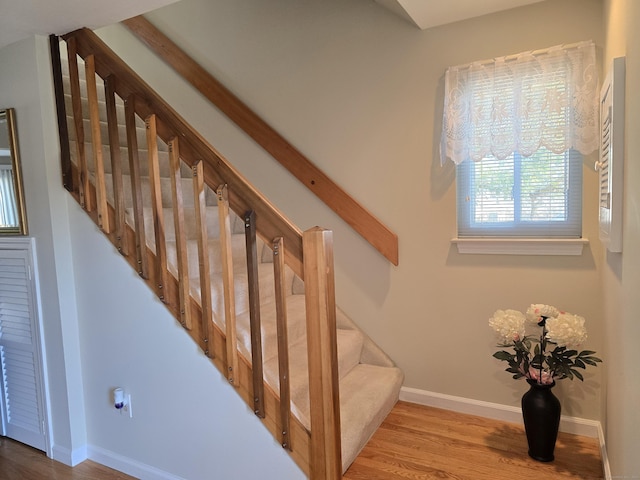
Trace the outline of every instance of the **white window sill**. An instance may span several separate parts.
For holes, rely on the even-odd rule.
[[[518,238],[453,238],[450,242],[455,243],[460,254],[493,254],[516,255],[554,255],[577,256],[582,255],[583,247],[589,243],[588,239],[584,238],[576,239],[548,239],[526,238],[522,239]]]

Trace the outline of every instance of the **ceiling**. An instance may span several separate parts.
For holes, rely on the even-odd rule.
[[[72,0],[0,0],[0,48],[33,35],[63,34],[82,27],[88,27],[93,29],[112,24],[166,5],[175,2],[175,0]]]
[[[379,4],[412,23],[421,29],[425,29],[454,22],[484,15],[525,5],[539,2],[544,0],[374,0]]]
[[[0,48],[33,35],[63,34],[83,26],[93,29],[112,24],[174,2],[175,0],[90,0],[0,0]],[[422,29],[512,8],[543,0],[374,0],[379,4]]]

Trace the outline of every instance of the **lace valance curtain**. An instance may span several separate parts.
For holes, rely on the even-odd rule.
[[[448,158],[457,164],[467,159],[478,161],[490,154],[502,160],[516,151],[527,157],[543,146],[555,153],[560,153],[573,148],[586,155],[598,148],[598,117],[599,107],[598,82],[595,58],[595,45],[591,42],[583,42],[571,47],[553,47],[541,53],[527,52],[513,56],[497,58],[489,62],[479,62],[464,66],[450,67],[446,72],[441,158],[442,164]]]

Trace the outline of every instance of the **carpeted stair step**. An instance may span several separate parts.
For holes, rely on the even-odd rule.
[[[310,430],[310,421],[308,361],[307,338],[305,334],[290,343],[289,356],[289,376],[292,411],[306,428]],[[363,335],[359,331],[338,329],[336,333],[338,352],[338,376],[341,381],[358,365],[363,343]],[[277,357],[273,357],[264,363],[264,377],[268,384],[277,392],[279,391],[279,369]]]
[[[139,146],[138,155],[140,175],[145,177],[149,177],[149,165],[148,152],[145,145]],[[158,151],[158,157],[161,177],[169,177],[170,173],[169,160],[169,156],[168,152]],[[128,153],[128,148],[122,145],[119,150],[120,154],[122,175],[130,175],[130,169]],[[112,174],[112,169],[110,151],[109,145],[103,145],[101,149],[103,160],[105,173]],[[85,143],[84,148],[85,158],[90,159],[89,165],[92,166],[93,162],[93,147],[91,143]],[[76,143],[73,139],[70,143],[70,150],[72,163],[78,165]],[[192,178],[192,171],[186,163],[181,162],[181,176],[184,178]],[[145,149],[139,148],[144,146]]]
[[[342,453],[343,473],[350,466],[361,450],[391,411],[393,406],[397,403],[404,376],[401,370],[396,367],[383,367],[375,365],[360,363],[345,376],[340,383],[340,408],[342,439]]]
[[[218,206],[206,206],[205,213],[207,228],[207,232],[209,240],[218,242],[219,233]],[[183,217],[185,228],[186,241],[197,240],[196,234],[195,211],[194,206],[185,206],[183,209]],[[165,230],[165,238],[166,242],[176,242],[173,214],[173,209],[169,207],[163,207],[163,211]],[[143,211],[145,223],[145,233],[155,250],[155,238],[153,226],[153,208],[144,206]],[[244,224],[241,218],[234,214],[230,215],[230,225],[232,234],[244,234]],[[133,210],[130,208],[126,208],[126,219],[127,223],[133,226]],[[244,250],[244,237],[241,244]],[[262,242],[259,238],[257,242]]]
[[[185,208],[193,208],[194,204],[193,185],[192,178],[188,178],[182,177],[181,184],[183,204]],[[171,209],[173,203],[171,187],[171,180],[167,177],[160,177],[161,199],[163,208]],[[143,207],[147,208],[151,208],[151,189],[148,177],[140,177],[143,202]],[[123,185],[125,208],[133,207],[131,180],[128,175],[123,175]],[[112,174],[105,173],[105,185],[107,200],[112,206],[114,197],[113,188],[113,181]],[[217,198],[214,192],[207,186],[205,192],[206,206],[212,206],[217,205]],[[93,182],[93,175],[91,173],[90,177]]]
[[[305,302],[305,295],[293,294],[291,287],[291,281],[292,271],[288,270],[288,278],[285,283],[288,287],[286,302],[288,343],[292,345],[305,335],[306,331]],[[261,303],[261,335],[263,355],[263,364],[278,357],[278,338],[276,308],[275,302]],[[245,312],[237,317],[238,331],[238,343],[242,346],[244,354],[250,359],[251,344],[250,323],[250,317],[249,312]]]
[[[136,137],[139,149],[147,149],[146,127],[143,121],[136,117]],[[126,127],[123,123],[118,125],[118,137],[120,147],[127,147],[128,143],[126,129]],[[100,122],[101,143],[106,146],[109,146],[108,125],[104,120]],[[86,143],[91,143],[92,139],[91,132],[91,123],[88,118],[83,120],[83,129]],[[71,117],[67,116],[67,122],[70,140],[76,141],[75,127]],[[168,152],[168,146],[158,136],[157,147],[159,152]]]

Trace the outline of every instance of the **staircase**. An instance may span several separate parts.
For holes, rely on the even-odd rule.
[[[316,228],[302,234],[242,178],[231,166],[112,53],[91,31],[81,30],[67,35],[60,66],[54,56],[54,76],[61,77],[63,88],[57,93],[59,110],[67,112],[66,125],[60,124],[61,132],[68,131],[70,163],[63,167],[65,185],[125,258],[134,267],[222,373],[311,479],[340,478],[396,403],[403,377],[398,367],[334,304],[330,232]],[[57,47],[58,39],[52,39],[52,52]]]

